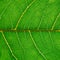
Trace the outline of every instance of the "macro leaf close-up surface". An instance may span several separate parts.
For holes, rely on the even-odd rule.
[[[0,0],[0,60],[60,60],[60,0]]]

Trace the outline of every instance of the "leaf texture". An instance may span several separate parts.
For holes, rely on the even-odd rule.
[[[60,0],[0,0],[0,60],[60,60]]]

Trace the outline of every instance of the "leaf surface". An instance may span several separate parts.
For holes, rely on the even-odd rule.
[[[60,1],[58,0],[1,0],[0,3],[0,60],[60,60]]]

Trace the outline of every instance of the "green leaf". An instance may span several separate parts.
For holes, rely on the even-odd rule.
[[[0,0],[0,60],[60,60],[60,0]]]

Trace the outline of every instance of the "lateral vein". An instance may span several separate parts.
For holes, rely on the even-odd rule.
[[[34,40],[30,31],[29,29],[29,33],[33,43],[35,47],[41,56],[46,60],[48,59],[45,57],[45,56],[40,50],[37,46]]]
[[[60,13],[59,13],[56,18],[56,19],[53,24],[51,30],[53,30],[58,19],[60,15]]]
[[[5,42],[6,42],[7,45],[12,55],[15,59],[16,60],[18,60],[16,56],[14,54],[6,38],[3,32],[4,31],[1,32]]]
[[[20,21],[24,15],[30,7],[35,1],[36,0],[33,0],[26,8],[22,14],[21,15],[18,21],[14,30],[16,30],[20,22]]]

